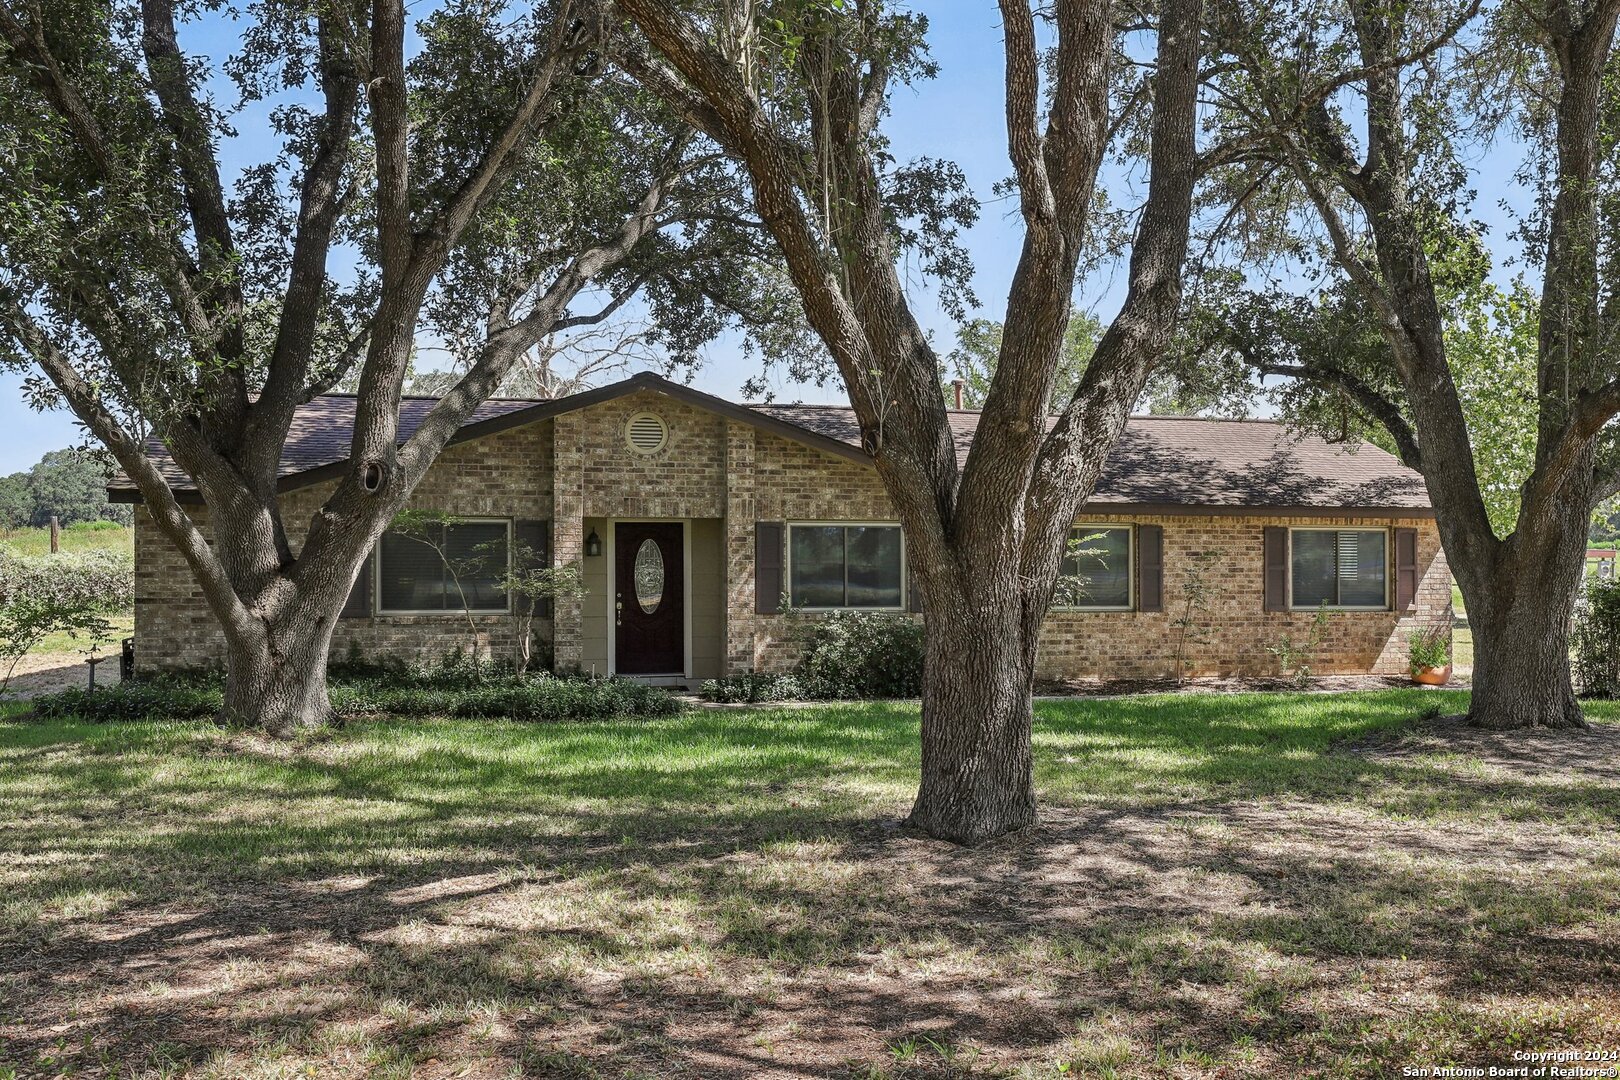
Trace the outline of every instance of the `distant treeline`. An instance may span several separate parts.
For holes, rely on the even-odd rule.
[[[0,477],[0,529],[47,525],[53,515],[65,526],[87,521],[106,520],[128,525],[132,520],[132,508],[127,505],[109,503],[106,496],[107,470],[95,456],[71,449],[49,451],[30,470]]]

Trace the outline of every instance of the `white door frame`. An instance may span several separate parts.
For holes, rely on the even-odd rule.
[[[684,670],[660,675],[626,676],[653,680],[677,678],[690,681],[693,672],[692,605],[691,575],[692,571],[691,544],[692,518],[623,517],[605,519],[608,534],[604,553],[608,561],[608,580],[609,586],[607,632],[607,668],[609,676],[616,674],[616,604],[619,591],[617,576],[616,537],[617,525],[621,523],[666,523],[679,522],[682,526],[683,585],[683,650]]]

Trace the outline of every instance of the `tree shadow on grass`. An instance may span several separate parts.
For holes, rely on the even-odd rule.
[[[89,1070],[168,1059],[233,1075],[271,1062],[352,1060],[435,1075],[431,1061],[491,1074],[520,1067],[533,1074],[849,1075],[854,1062],[906,1069],[894,1045],[981,1048],[979,1064],[922,1055],[942,1070],[1085,1058],[1113,1031],[1138,1062],[1172,1046],[1188,1060],[1355,1061],[1375,1034],[1378,1060],[1397,1065],[1436,1037],[1432,1022],[1490,994],[1527,995],[1560,1024],[1562,1006],[1616,980],[1612,901],[1620,874],[1613,844],[1585,827],[1620,815],[1605,783],[1472,775],[1463,762],[1343,753],[1336,741],[1401,724],[1406,704],[1349,704],[1326,721],[1279,700],[1234,715],[1171,708],[1147,699],[1121,709],[1043,709],[1038,766],[1052,802],[1036,830],[972,851],[911,837],[880,820],[902,810],[915,769],[915,711],[878,708],[550,730],[423,725],[355,730],[306,752],[164,732],[74,733],[47,756],[5,756],[30,804],[7,814],[7,850],[51,854],[5,880],[45,898],[104,891],[114,898],[82,915],[57,905],[6,931],[0,966],[5,1060],[27,1071],[51,1055]],[[1479,1058],[1498,1029],[1477,1018],[1447,1035],[1456,1053]],[[1427,999],[1399,1014],[1400,980],[1423,986]]]

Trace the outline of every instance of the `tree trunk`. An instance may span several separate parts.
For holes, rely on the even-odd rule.
[[[339,608],[319,597],[300,598],[299,607],[331,612],[310,618],[295,618],[244,641],[227,634],[226,679],[220,722],[229,726],[260,728],[273,737],[286,738],[303,729],[320,728],[330,721],[332,713],[327,686],[326,666],[335,621],[332,614]]]
[[[1569,641],[1575,596],[1584,575],[1585,514],[1572,514],[1566,529],[1575,534],[1580,551],[1529,548],[1520,559],[1506,560],[1492,572],[1461,582],[1476,650],[1469,718],[1474,725],[1490,729],[1583,728],[1587,726],[1572,684]],[[1519,541],[1536,539],[1522,521]],[[1566,541],[1557,548],[1572,548]]]
[[[1494,729],[1579,728],[1587,726],[1572,684],[1569,642],[1574,603],[1584,579],[1591,496],[1589,456],[1575,472],[1583,481],[1553,495],[1537,494],[1522,506],[1515,534],[1498,548],[1496,557],[1483,565],[1461,562],[1455,571],[1464,599],[1476,650],[1469,718],[1477,726]],[[1471,550],[1483,550],[1484,544],[1473,544]]]
[[[961,600],[942,602],[931,597],[926,618],[921,734],[921,783],[908,823],[934,837],[973,845],[1031,825],[1035,819],[1031,740],[1034,644],[1018,616],[1020,605],[1013,603],[975,605]]]
[[[1550,597],[1535,597],[1531,606],[1525,597],[1514,609],[1531,617],[1488,628],[1472,624],[1476,647],[1476,664],[1473,677],[1469,721],[1476,726],[1498,730],[1536,728],[1583,728],[1587,725],[1571,679],[1568,624],[1570,603]],[[1522,612],[1527,605],[1539,610]]]

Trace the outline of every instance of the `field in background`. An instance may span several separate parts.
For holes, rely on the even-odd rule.
[[[133,530],[128,526],[96,527],[69,526],[61,530],[61,551],[65,553],[99,550],[133,552]],[[43,555],[49,553],[49,528],[24,528],[20,529],[0,529],[0,549],[20,555]],[[72,654],[86,653],[90,642],[60,633],[48,636],[28,655],[36,657],[52,654],[63,654],[72,664]],[[113,626],[111,639],[102,645],[100,650],[103,655],[117,655],[120,640],[133,634],[133,611],[110,619]],[[81,670],[75,666],[68,681],[77,686]]]
[[[90,528],[69,526],[61,531],[61,550],[65,552],[92,550],[133,550],[133,530],[125,525],[112,528]],[[0,547],[19,555],[36,555],[49,553],[49,529],[45,528],[0,529]]]

